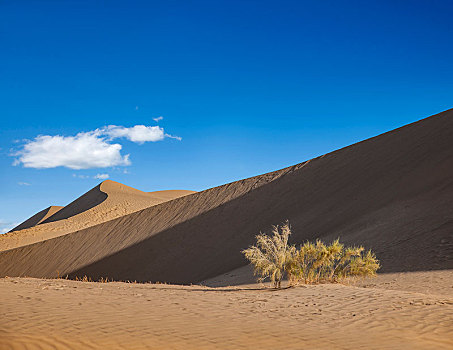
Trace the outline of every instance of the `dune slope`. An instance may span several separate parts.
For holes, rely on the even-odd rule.
[[[47,208],[42,210],[9,231],[10,232],[17,231],[33,227],[40,224],[50,217],[63,208],[62,206],[51,206]]]
[[[198,282],[224,273],[247,264],[239,251],[254,242],[254,236],[261,230],[268,231],[271,225],[289,219],[293,228],[292,242],[297,243],[319,237],[327,241],[339,237],[347,244],[363,244],[377,253],[385,272],[412,271],[453,268],[453,114],[453,109],[406,126],[303,163],[274,172],[228,184],[154,206],[66,235],[0,253],[0,275],[47,277],[67,274],[71,277],[87,275],[96,278],[107,276],[118,280],[161,281],[180,283]]]
[[[111,180],[106,180],[101,183],[66,206],[62,207],[52,207],[40,212],[21,224],[10,233],[0,236],[0,250],[6,250],[34,243],[56,237],[102,223],[115,218],[120,217],[147,207],[165,202],[183,196],[194,193],[194,191],[178,190],[144,192]],[[40,221],[34,218],[41,218]]]

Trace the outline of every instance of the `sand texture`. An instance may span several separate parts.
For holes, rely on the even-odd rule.
[[[258,285],[247,285],[239,287],[213,288],[198,286],[186,286],[116,283],[88,283],[65,280],[48,280],[17,278],[0,279],[2,326],[0,332],[0,349],[7,349],[327,349],[372,349],[445,350],[453,348],[453,271],[444,270],[436,273],[424,272],[385,275],[362,283],[366,286],[332,284],[300,287],[278,290],[266,289]],[[422,291],[437,286],[441,293],[427,293],[411,290],[414,280]],[[388,284],[395,278],[400,281],[398,285]]]
[[[110,180],[106,180],[69,204],[64,207],[52,206],[36,214],[6,234],[0,236],[0,250],[6,250],[42,241],[87,228],[137,211],[155,205],[183,196],[194,193],[194,191],[176,190],[149,192],[144,192]]]
[[[255,235],[260,231],[269,231],[271,226],[289,219],[293,229],[292,244],[319,238],[328,241],[338,237],[347,244],[360,244],[375,251],[382,264],[382,272],[396,272],[453,269],[453,109],[395,130],[311,160],[285,169],[228,184],[155,205],[150,206],[147,195],[143,193],[143,209],[120,216],[129,206],[116,206],[109,202],[110,194],[102,202],[103,186],[113,182],[104,182],[93,197],[89,192],[84,196],[53,215],[60,221],[53,221],[52,217],[34,228],[12,232],[13,237],[17,237],[16,248],[0,252],[0,276],[21,276],[54,278],[58,276],[81,277],[85,275],[93,278],[108,277],[117,280],[158,281],[172,283],[197,283],[231,271],[247,264],[240,251],[254,242]],[[84,216],[81,225],[91,226],[50,239],[53,234],[48,228]],[[2,248],[12,248],[15,244],[1,239]],[[35,244],[23,245],[30,236]],[[109,209],[118,217],[110,220]],[[79,210],[91,206],[90,210]]]

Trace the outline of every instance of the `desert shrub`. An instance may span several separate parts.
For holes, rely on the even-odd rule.
[[[282,280],[286,272],[291,266],[294,259],[295,247],[288,245],[288,239],[291,232],[289,224],[288,222],[281,226],[273,226],[272,237],[261,233],[256,236],[257,241],[256,246],[250,246],[249,248],[242,251],[245,256],[254,266],[254,273],[259,276],[258,281],[262,282],[268,277],[272,283],[276,288],[280,288]]]
[[[243,251],[246,257],[254,266],[255,275],[259,276],[259,282],[269,277],[275,288],[280,288],[282,279],[287,275],[290,285],[301,283],[310,284],[326,282],[338,282],[347,277],[361,277],[374,276],[380,265],[374,253],[369,250],[365,252],[364,247],[346,247],[337,240],[328,245],[318,240],[314,243],[308,242],[301,245],[299,249],[292,245],[288,245],[288,239],[291,233],[289,222],[281,226],[273,226],[272,237],[261,233],[257,237],[257,244]]]
[[[380,267],[379,262],[374,254],[370,251],[365,252],[364,247],[346,247],[337,240],[328,245],[325,244],[318,239],[315,243],[307,242],[299,247],[292,262],[290,274],[291,278],[290,283],[305,283],[307,284],[325,282],[337,282],[345,278],[354,276],[361,277],[374,276]]]

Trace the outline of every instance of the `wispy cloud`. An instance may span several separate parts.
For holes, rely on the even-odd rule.
[[[152,119],[156,122],[158,122],[164,119],[162,116],[160,116]]]
[[[165,134],[165,138],[166,137],[178,140],[179,141],[183,140],[182,139],[182,137],[172,135],[168,134]]]
[[[109,178],[109,174],[103,173],[105,174],[97,174],[92,178],[96,179],[100,179],[104,180]]]
[[[155,126],[136,125],[132,127],[127,127],[110,125],[93,131],[79,133],[75,136],[47,135],[40,135],[31,140],[26,140],[19,151],[14,152],[10,155],[17,157],[12,165],[17,165],[21,164],[27,168],[33,168],[40,169],[45,168],[66,167],[72,169],[76,169],[103,168],[117,166],[125,166],[130,165],[129,154],[121,155],[122,145],[118,143],[113,143],[113,139],[125,138],[133,142],[140,144],[147,142],[155,142],[160,141],[166,138],[182,139],[177,136],[173,136],[165,133],[163,128]]]
[[[100,179],[104,180],[109,178],[110,177],[109,174],[105,173],[101,173],[103,174],[97,174],[93,176],[86,175],[82,174],[72,174],[73,177],[83,179]]]
[[[81,174],[72,174],[73,177],[82,179],[86,179],[90,178],[90,176]]]
[[[3,234],[10,231],[12,229],[18,225],[20,224],[16,222],[11,222],[6,220],[0,219],[0,234]]]
[[[27,182],[18,182],[17,184],[21,186],[30,186],[31,184]]]

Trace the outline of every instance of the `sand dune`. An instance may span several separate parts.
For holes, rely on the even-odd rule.
[[[292,243],[297,243],[319,237],[327,241],[339,237],[347,244],[362,244],[374,250],[382,263],[382,272],[415,271],[453,268],[453,213],[453,111],[449,110],[434,116],[300,164],[274,172],[231,183],[153,206],[107,221],[75,232],[0,253],[0,276],[54,277],[58,275],[102,277],[108,276],[117,280],[162,281],[174,283],[195,283],[220,275],[247,264],[240,251],[253,242],[256,234],[261,230],[268,230],[271,225],[289,219],[293,227]]]
[[[54,215],[55,213],[63,208],[62,206],[51,206],[37,213],[22,223],[10,230],[9,232],[17,231],[33,227],[40,224],[46,220],[48,218]]]
[[[111,180],[106,180],[69,204],[64,207],[52,206],[36,214],[15,228],[10,233],[0,236],[0,250],[6,250],[34,243],[56,237],[102,223],[127,214],[183,196],[194,193],[194,191],[178,190],[144,192]]]

